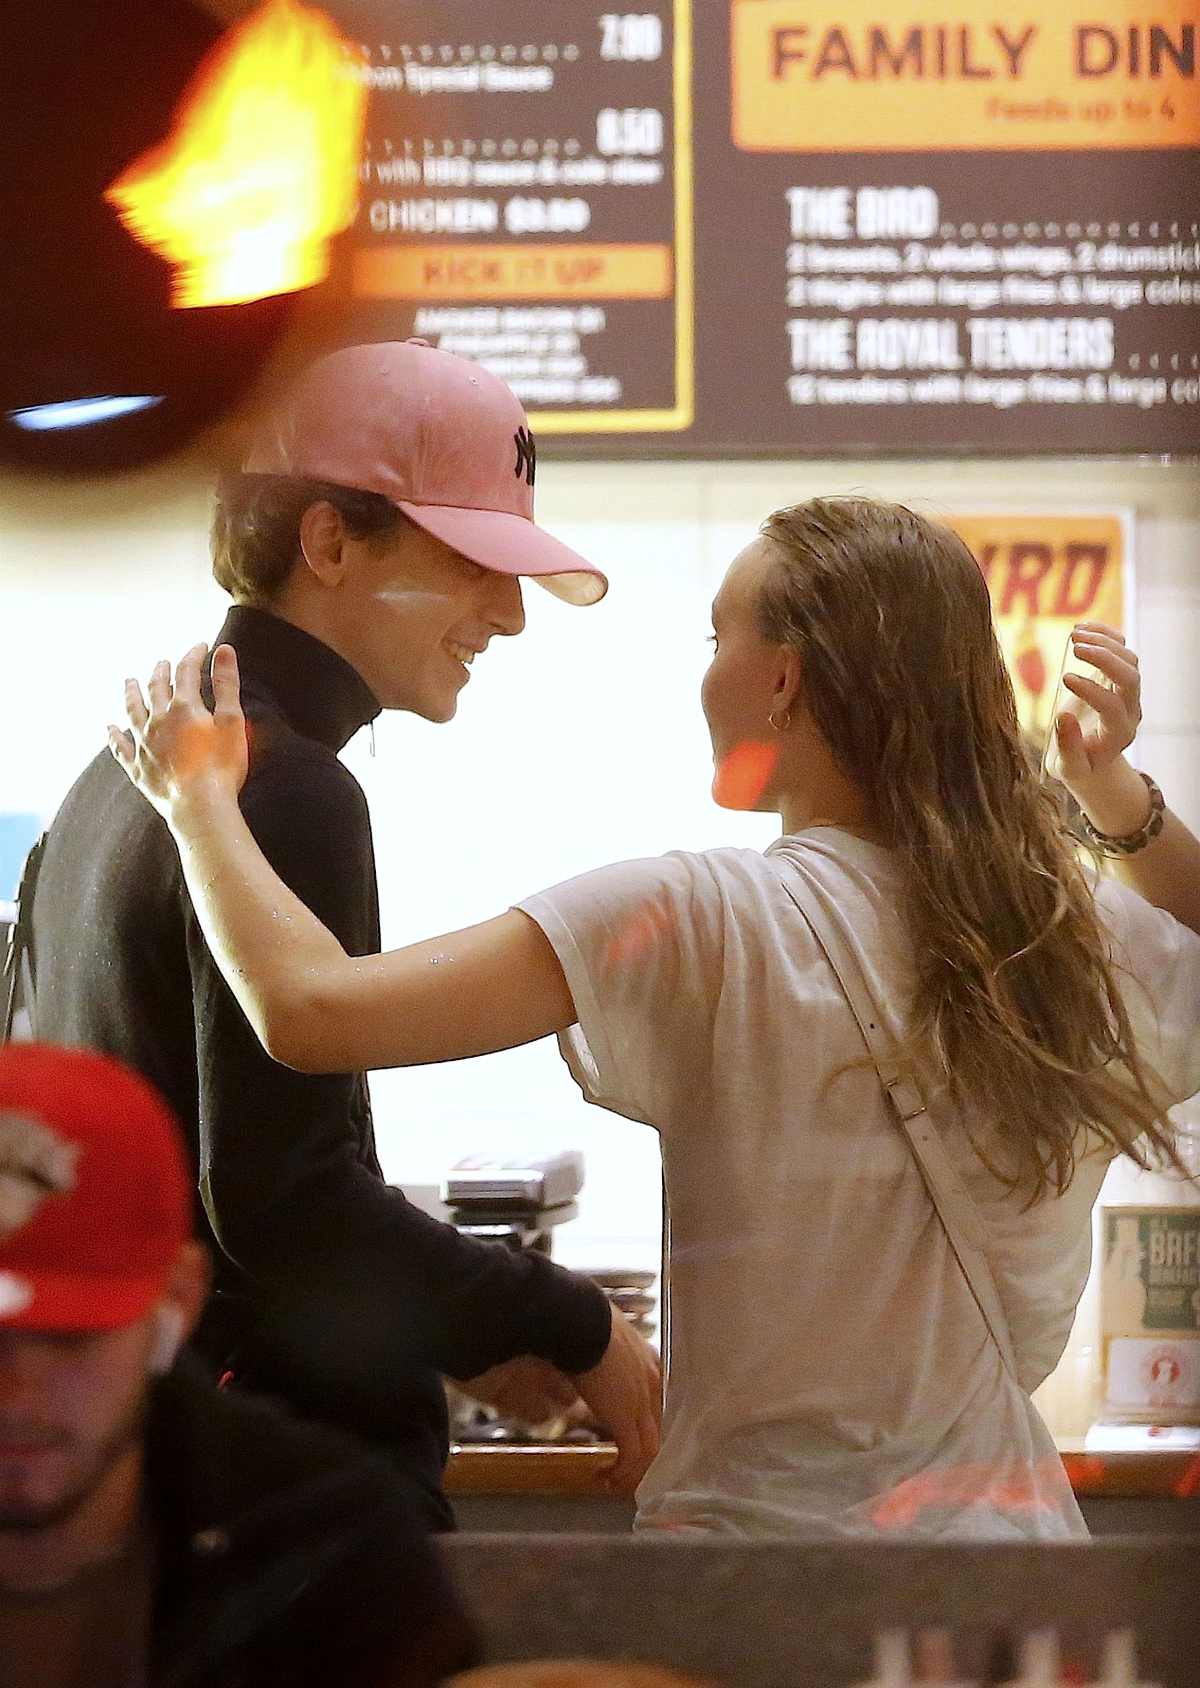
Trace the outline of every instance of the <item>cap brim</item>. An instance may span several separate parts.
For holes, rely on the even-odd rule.
[[[414,522],[470,560],[498,572],[534,578],[550,592],[569,603],[588,606],[601,600],[609,587],[606,576],[577,553],[522,516],[505,512],[419,504],[397,499],[397,506]]]
[[[166,1291],[166,1274],[159,1274],[151,1278],[72,1278],[15,1268],[7,1274],[23,1283],[33,1293],[25,1303],[6,1312],[0,1305],[0,1328],[67,1331],[108,1331],[131,1325],[145,1316]]]

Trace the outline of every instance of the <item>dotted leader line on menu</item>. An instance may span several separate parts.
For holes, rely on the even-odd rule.
[[[986,222],[978,225],[972,222],[957,224],[945,222],[939,226],[939,237],[947,240],[954,237],[994,239],[998,236],[1008,239],[1022,238],[1031,239],[1040,237],[1078,239],[1119,238],[1123,232],[1129,237],[1180,238],[1184,226],[1177,221],[1165,224],[1156,221],[1144,226],[1138,221],[1123,225],[1114,221],[1106,225],[1094,221],[1084,225],[1074,221],[1061,226],[1058,222],[1039,223],[1030,221],[1023,224]],[[1200,224],[1192,222],[1187,230],[1191,237],[1200,236]]]
[[[1165,358],[1171,369],[1177,371],[1181,368],[1181,353],[1161,354],[1156,352],[1148,355],[1145,360],[1147,368],[1157,371]],[[1128,367],[1136,371],[1140,369],[1143,361],[1140,353],[1129,354],[1126,360]],[[1200,355],[1192,354],[1190,358],[1190,368],[1194,370],[1200,369]]]
[[[519,155],[532,158],[540,153],[553,156],[561,151],[568,156],[576,156],[581,150],[580,140],[572,138],[561,142],[554,138],[528,138],[522,141],[510,137],[503,140],[487,139],[479,140],[455,138],[445,138],[439,141],[426,137],[419,143],[426,156],[439,152],[444,156],[485,157],[501,156],[512,157]],[[405,138],[400,144],[406,156],[413,156],[416,143]],[[396,143],[390,138],[383,141],[385,151],[390,154],[396,152]],[[369,153],[372,149],[370,139],[364,145]]]
[[[581,50],[577,44],[571,42],[561,46],[552,43],[541,46],[529,43],[520,46],[511,43],[498,46],[491,44],[434,45],[427,43],[417,46],[403,43],[396,47],[384,43],[378,47],[379,56],[387,62],[397,54],[406,61],[417,59],[427,64],[436,60],[448,65],[457,60],[461,63],[500,61],[504,63],[533,63],[539,61],[553,63],[562,60],[569,63],[578,60]],[[372,48],[363,42],[362,51],[367,57],[372,56]]]

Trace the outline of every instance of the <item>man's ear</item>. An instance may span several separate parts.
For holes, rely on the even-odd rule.
[[[299,542],[301,555],[307,568],[323,584],[336,587],[344,577],[347,565],[345,547],[348,536],[340,513],[328,501],[320,500],[308,506],[302,514],[299,527]]]
[[[209,1255],[198,1241],[190,1239],[181,1246],[170,1272],[164,1292],[149,1316],[150,1337],[146,1360],[147,1372],[154,1377],[163,1376],[171,1369],[180,1349],[195,1327],[205,1306],[211,1281]]]
[[[181,1340],[190,1334],[199,1320],[207,1300],[211,1281],[211,1267],[208,1254],[202,1243],[190,1238],[181,1247],[173,1267],[160,1305],[173,1310],[172,1322],[179,1330]]]

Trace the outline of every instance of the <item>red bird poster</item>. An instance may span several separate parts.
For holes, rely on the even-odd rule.
[[[1048,732],[1058,678],[1072,627],[1080,620],[1108,622],[1131,639],[1130,615],[1132,600],[1128,578],[1131,557],[1129,512],[1113,512],[1077,514],[954,514],[945,518],[970,546],[988,582],[997,632],[1013,679],[1021,723],[1039,750]]]

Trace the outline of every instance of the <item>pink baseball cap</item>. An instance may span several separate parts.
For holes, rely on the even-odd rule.
[[[113,1059],[94,1052],[27,1043],[11,1043],[0,1049],[0,1326],[39,1330],[110,1330],[137,1322],[166,1292],[172,1268],[192,1229],[191,1183],[180,1128],[165,1100],[146,1080]]]
[[[349,346],[319,359],[300,375],[259,431],[241,466],[243,472],[311,478],[379,494],[396,504],[408,518],[470,560],[501,573],[533,577],[555,595],[574,604],[592,604],[604,596],[609,582],[601,571],[533,523],[536,448],[523,407],[507,385],[479,364],[415,340]]]

